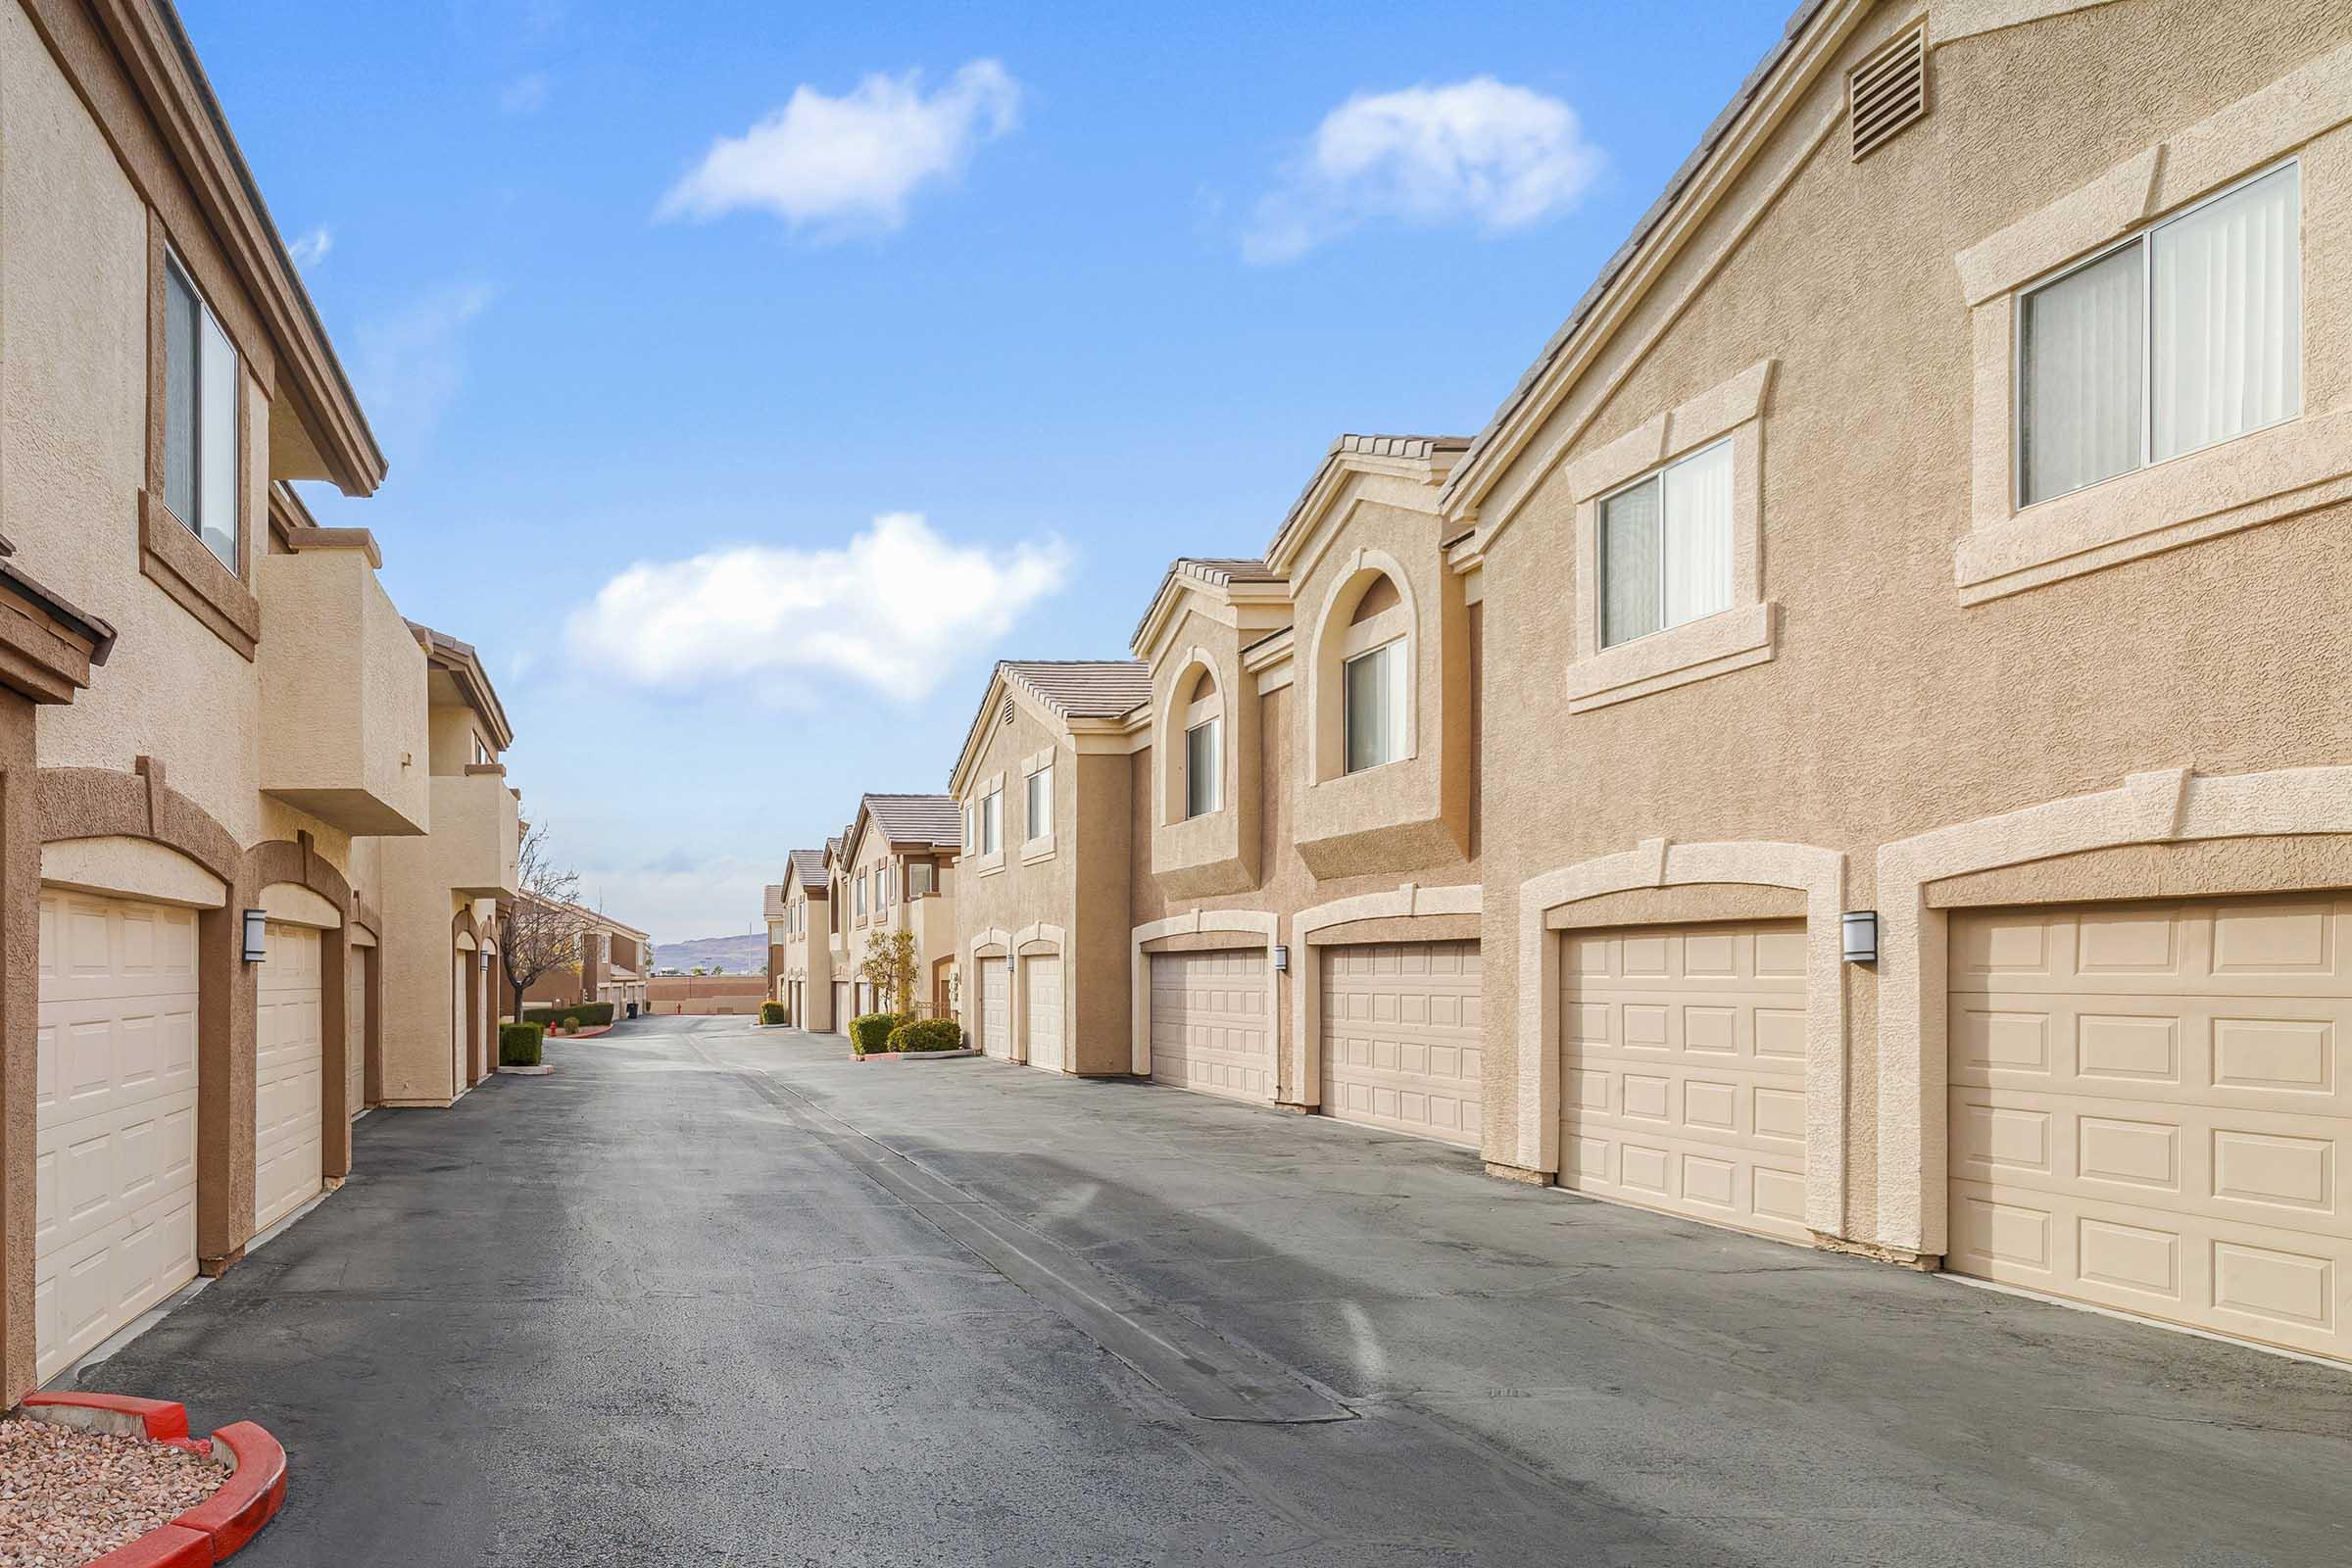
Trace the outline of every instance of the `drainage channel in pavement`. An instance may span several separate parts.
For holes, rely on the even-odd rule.
[[[914,1213],[1031,1297],[1044,1302],[1199,1419],[1260,1424],[1314,1424],[1355,1419],[1356,1412],[1292,1369],[1243,1348],[1160,1304],[1140,1298],[1118,1280],[999,1210],[987,1200],[913,1164],[910,1160],[757,1067],[722,1061],[689,1039],[689,1048],[709,1065],[735,1075],[778,1111]]]

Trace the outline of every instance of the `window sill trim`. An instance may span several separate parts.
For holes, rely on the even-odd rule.
[[[261,625],[258,598],[150,491],[141,491],[139,514],[140,571],[247,662],[255,661]]]
[[[1005,868],[1006,858],[1003,849],[978,858],[973,861],[973,874],[983,877],[1001,872]]]
[[[1054,836],[1049,834],[1026,843],[1021,851],[1020,862],[1024,865],[1032,864],[1054,858],[1057,846]]]
[[[1585,712],[1771,661],[1776,653],[1778,603],[1770,600],[1723,612],[1597,653],[1569,665],[1566,680],[1570,711]]]
[[[2041,503],[1963,535],[1954,552],[1955,582],[1963,605],[1977,605],[2228,533],[2291,516],[2345,498],[2352,486],[2352,410],[2288,421]]]

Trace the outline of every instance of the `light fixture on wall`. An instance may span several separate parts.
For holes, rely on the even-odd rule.
[[[1288,945],[1277,945],[1272,950],[1273,967],[1276,972],[1287,972],[1289,968],[1290,951]]]
[[[1859,963],[1876,963],[1879,959],[1879,916],[1876,910],[1845,911],[1841,917],[1842,956],[1845,961]]]
[[[244,962],[255,963],[267,961],[267,933],[268,915],[266,909],[250,908],[242,911],[242,957]]]

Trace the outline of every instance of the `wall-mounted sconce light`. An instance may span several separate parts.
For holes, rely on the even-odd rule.
[[[250,908],[242,911],[242,957],[244,962],[255,963],[267,961],[267,931],[268,917],[266,909]]]
[[[1276,972],[1287,972],[1289,968],[1289,958],[1290,951],[1288,945],[1277,945],[1273,950],[1273,967]]]
[[[1845,911],[1841,917],[1842,955],[1845,961],[1859,963],[1876,963],[1879,959],[1879,916],[1876,910]]]

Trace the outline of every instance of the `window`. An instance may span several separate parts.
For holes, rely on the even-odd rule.
[[[493,760],[490,750],[479,735],[475,734],[472,738],[473,743],[474,762],[478,765],[485,765],[491,763]]]
[[[237,353],[174,258],[166,265],[165,436],[165,504],[234,573],[238,568],[238,394],[240,374]]]
[[[907,865],[907,896],[909,900],[917,900],[930,896],[934,888],[935,867],[930,860],[918,860]]]
[[[1408,676],[1406,666],[1407,641],[1396,639],[1347,661],[1345,667],[1345,696],[1344,722],[1347,771],[1351,773],[1396,760],[1404,755],[1407,724]]]
[[[1733,444],[1726,439],[1688,456],[1607,497],[1600,505],[1601,647],[1609,647],[1725,611],[1732,605]]]
[[[1025,822],[1028,840],[1033,841],[1052,835],[1054,827],[1053,814],[1054,771],[1051,764],[1026,776]]]
[[[2300,412],[2299,170],[2291,162],[2161,223],[2022,296],[2018,318],[2017,372],[2019,505],[2036,503],[2291,418]]]
[[[1186,815],[1188,819],[1216,811],[1221,805],[1220,718],[1211,718],[1188,728],[1185,738],[1186,778]]]
[[[866,905],[867,887],[865,878],[861,876],[855,879],[853,884],[854,909],[855,917],[862,921],[866,915]]]
[[[1002,824],[1003,791],[997,788],[984,796],[980,803],[980,852],[983,856],[998,854],[1002,847]]]

